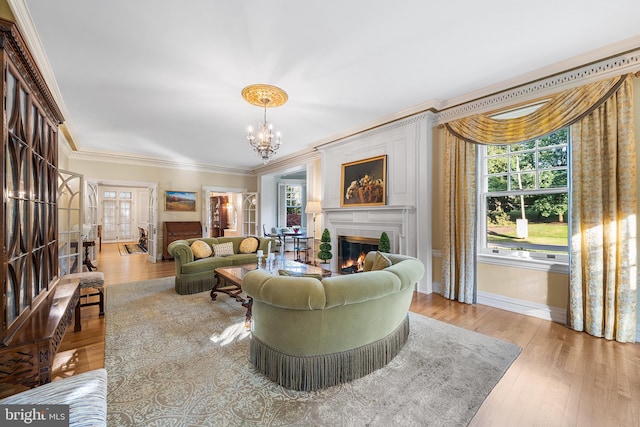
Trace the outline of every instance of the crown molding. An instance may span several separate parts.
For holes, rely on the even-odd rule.
[[[495,86],[467,95],[465,103],[461,98],[443,103],[443,109],[436,114],[435,119],[436,124],[441,124],[473,114],[483,113],[502,109],[522,103],[533,101],[574,87],[640,70],[640,48],[635,48],[627,51],[595,61],[586,61],[594,55],[584,56],[580,66],[572,68],[564,68],[565,71],[556,73],[548,73],[552,69],[558,68],[555,65],[520,77],[518,81],[529,81],[515,86],[514,81],[501,83],[502,88],[507,87],[509,88],[500,90]],[[640,45],[640,36],[626,41],[622,45],[629,44],[632,39],[636,46]],[[481,92],[490,93],[483,97],[475,97]],[[575,63],[579,60],[574,59],[561,64]],[[534,75],[544,75],[544,78],[533,78]],[[602,49],[594,52],[602,53]]]
[[[315,160],[319,158],[319,153],[314,147],[306,150],[297,152],[293,154],[271,161],[267,164],[254,169],[253,171],[257,176],[272,174],[276,172],[280,172],[284,170],[289,169],[294,166],[298,166],[314,162]]]
[[[341,139],[331,141],[322,145],[316,146],[317,150],[322,152],[333,147],[342,145],[352,141],[352,140],[364,138],[383,133],[388,132],[388,131],[421,122],[434,123],[435,119],[435,113],[431,111],[426,111],[428,112],[416,113],[408,117],[385,123],[373,128],[366,129],[358,133],[352,134]]]
[[[185,162],[180,162],[155,158],[144,157],[122,154],[106,153],[83,151],[74,151],[69,156],[70,159],[82,161],[95,161],[153,167],[201,171],[205,172],[247,176],[255,176],[255,172],[244,169],[227,168],[209,165]]]
[[[13,66],[15,67],[34,97],[38,100],[41,108],[45,111],[48,118],[58,124],[63,122],[64,118],[37,64],[29,49],[29,47],[16,24],[14,22],[0,19],[0,44],[8,56],[11,60]]]
[[[71,157],[73,153],[73,149],[68,141],[64,132],[58,132],[58,149],[59,153],[61,152],[65,157],[69,158]]]
[[[318,140],[314,142],[314,147],[320,149],[338,142],[342,142],[356,136],[360,138],[363,134],[383,127],[388,131],[388,126],[398,122],[402,122],[406,119],[413,120],[413,117],[419,114],[423,114],[427,117],[431,117],[439,110],[440,102],[435,100],[431,100],[380,118],[366,124],[338,134]],[[403,126],[407,123],[399,125]]]
[[[69,132],[73,131],[73,126],[68,122],[70,116],[65,104],[61,93],[43,46],[41,42],[25,0],[6,0],[15,18],[15,23],[31,55],[34,59],[34,65],[39,71],[51,95],[67,125]],[[69,138],[73,139],[70,133]],[[70,145],[74,143],[70,140]]]

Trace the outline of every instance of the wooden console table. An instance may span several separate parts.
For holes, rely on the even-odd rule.
[[[40,303],[29,316],[25,322],[7,342],[0,346],[0,383],[15,384],[21,384],[28,387],[32,387],[50,382],[53,360],[67,328],[75,316],[75,324],[74,331],[79,331],[81,327],[80,307],[79,303],[80,295],[79,282],[58,283]]]
[[[84,251],[83,263],[87,268],[90,272],[98,268],[92,264],[89,254],[89,248],[94,247],[96,242],[92,241],[83,241],[82,244]],[[71,268],[70,272],[82,272],[76,270],[77,264],[77,258],[76,258]],[[76,249],[78,245],[78,241],[71,241],[70,244],[71,248]]]

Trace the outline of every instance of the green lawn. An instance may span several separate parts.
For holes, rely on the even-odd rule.
[[[536,244],[540,244],[568,246],[568,223],[533,223],[529,222],[528,227],[528,239],[520,239],[516,237],[516,226],[488,226],[489,233],[487,237],[489,242],[497,243],[502,242],[518,242]],[[498,234],[490,234],[494,232]]]

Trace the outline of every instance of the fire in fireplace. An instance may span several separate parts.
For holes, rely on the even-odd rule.
[[[379,239],[355,236],[338,236],[338,265],[342,274],[350,274],[363,271],[364,265],[364,258],[369,251],[374,251],[378,249]]]

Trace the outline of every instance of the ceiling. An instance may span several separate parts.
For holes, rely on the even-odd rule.
[[[12,0],[26,3],[63,97],[65,114],[73,140],[79,151],[122,154],[187,163],[223,170],[253,170],[263,164],[252,152],[246,139],[246,128],[261,121],[265,111],[244,101],[240,91],[249,84],[266,83],[282,87],[290,97],[285,105],[267,110],[267,117],[283,135],[280,157],[297,153],[382,122],[400,112],[416,112],[504,82],[605,47],[610,50],[631,38],[639,40],[639,0],[542,0],[526,3],[510,0],[406,1],[364,0],[309,2],[300,1],[148,0]]]

